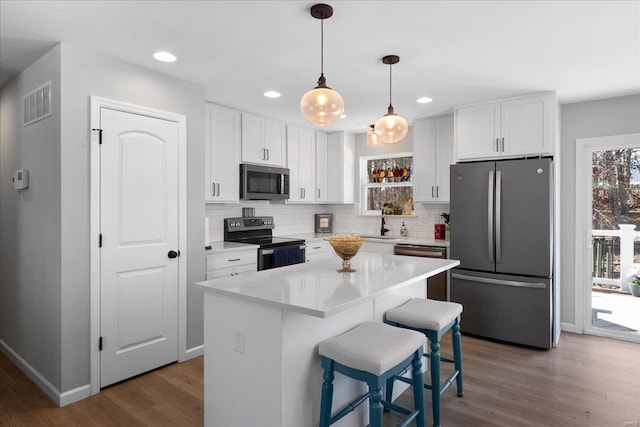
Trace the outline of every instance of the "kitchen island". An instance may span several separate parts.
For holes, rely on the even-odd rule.
[[[205,426],[279,426],[292,427],[317,425],[322,377],[317,347],[319,342],[342,333],[364,321],[382,321],[386,310],[399,306],[411,297],[425,297],[427,278],[457,266],[459,261],[361,253],[351,260],[355,273],[337,273],[342,261],[336,256],[326,260],[249,273],[197,283],[204,293],[205,392]],[[334,409],[364,390],[364,385],[336,374],[334,386]],[[365,404],[340,421],[336,426],[365,425],[367,416]]]

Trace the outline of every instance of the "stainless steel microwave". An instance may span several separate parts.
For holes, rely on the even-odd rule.
[[[289,198],[289,169],[268,166],[264,166],[249,164],[240,164],[240,199],[267,200],[280,200]]]

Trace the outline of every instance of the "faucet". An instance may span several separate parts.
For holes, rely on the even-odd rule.
[[[380,235],[383,236],[384,236],[386,232],[390,231],[389,229],[385,227],[385,223],[384,214],[382,214],[381,221],[381,226]]]

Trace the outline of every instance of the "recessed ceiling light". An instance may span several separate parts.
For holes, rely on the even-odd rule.
[[[153,57],[157,60],[163,62],[175,62],[177,59],[177,57],[170,53],[165,51],[158,51],[153,54]]]
[[[278,98],[282,95],[279,92],[271,90],[270,90],[264,93],[265,98],[266,97],[271,98]]]
[[[432,102],[432,99],[428,97],[421,97],[416,100],[417,103],[425,104],[426,103]]]
[[[342,119],[347,117],[347,115],[345,114],[341,114],[340,118]]]

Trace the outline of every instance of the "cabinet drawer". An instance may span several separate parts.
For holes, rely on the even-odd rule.
[[[257,252],[255,248],[251,250],[231,251],[207,255],[205,265],[206,270],[209,270],[221,268],[233,267],[246,264],[257,264]]]
[[[320,240],[316,241],[307,242],[306,245],[305,256],[307,261],[313,261],[317,260],[330,258],[333,253],[333,251],[328,242]]]

